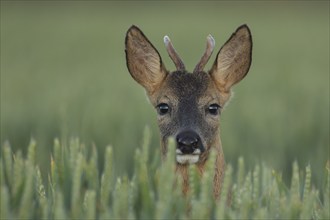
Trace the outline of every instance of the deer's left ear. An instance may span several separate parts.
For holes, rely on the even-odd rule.
[[[237,83],[244,78],[247,74],[251,64],[252,56],[252,39],[250,31],[247,25],[241,25],[236,31],[222,47],[218,53],[215,61],[210,71],[209,72],[212,77],[216,83],[219,90],[225,92],[229,92],[232,86]]]

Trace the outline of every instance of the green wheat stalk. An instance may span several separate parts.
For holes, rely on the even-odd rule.
[[[108,207],[111,190],[113,177],[113,151],[112,147],[108,146],[105,151],[104,166],[103,173],[101,179],[101,190],[100,188],[101,201],[102,209],[106,209]]]
[[[80,199],[81,189],[82,179],[83,167],[85,162],[82,153],[78,152],[77,153],[75,167],[73,174],[72,186],[71,205],[71,210],[72,218],[77,218],[80,216],[81,210]]]
[[[91,219],[96,219],[96,192],[93,190],[87,190],[85,194],[84,200],[85,218],[86,220]]]
[[[10,195],[8,190],[7,187],[6,187],[2,185],[1,188],[1,202],[0,206],[1,208],[0,219],[10,219],[10,211],[11,213],[10,204]]]

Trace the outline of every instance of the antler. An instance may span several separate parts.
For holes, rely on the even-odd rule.
[[[171,42],[169,37],[167,36],[164,37],[164,42],[167,50],[170,57],[174,63],[178,71],[179,70],[185,70],[185,67],[183,62],[175,50]]]
[[[202,71],[204,67],[208,61],[210,57],[211,56],[215,45],[215,41],[213,37],[210,35],[208,35],[207,40],[207,44],[206,49],[198,64],[196,66],[193,72],[195,73],[198,72]]]

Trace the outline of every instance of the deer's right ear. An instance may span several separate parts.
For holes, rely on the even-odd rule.
[[[125,42],[126,61],[128,69],[131,75],[138,83],[144,87],[149,94],[152,94],[158,88],[165,78],[167,74],[167,72],[163,64],[160,56],[158,52],[155,48],[150,42],[139,28],[133,25],[127,32]]]

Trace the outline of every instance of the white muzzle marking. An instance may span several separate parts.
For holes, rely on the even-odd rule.
[[[200,155],[201,151],[198,149],[197,149],[191,154],[184,154],[178,149],[176,149],[176,159],[178,163],[183,164],[193,164],[198,162],[199,160]]]

